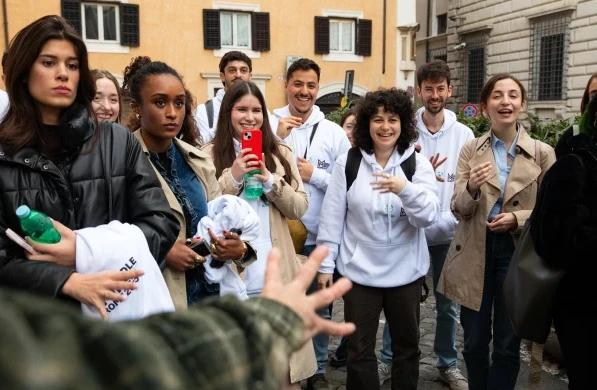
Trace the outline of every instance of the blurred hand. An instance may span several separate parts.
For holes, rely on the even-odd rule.
[[[319,273],[317,275],[318,284],[318,288],[319,290],[327,288],[332,286],[333,282],[333,274],[329,274]]]
[[[303,343],[309,342],[315,334],[342,335],[347,335],[354,332],[356,326],[351,323],[337,323],[321,318],[315,310],[328,306],[331,302],[345,294],[353,286],[347,278],[341,278],[329,288],[321,290],[309,295],[305,295],[328,251],[324,246],[318,246],[309,257],[308,261],[301,267],[291,282],[285,285],[282,284],[280,265],[281,254],[277,248],[273,248],[269,253],[264,285],[260,296],[276,301],[289,307],[302,319],[304,326]]]

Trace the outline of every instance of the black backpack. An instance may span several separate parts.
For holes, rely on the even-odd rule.
[[[362,158],[361,150],[357,147],[352,147],[348,152],[348,154],[345,168],[346,184],[346,191],[348,191],[358,175],[358,172]],[[415,151],[406,159],[400,165],[408,181],[411,181],[416,169],[416,160]]]

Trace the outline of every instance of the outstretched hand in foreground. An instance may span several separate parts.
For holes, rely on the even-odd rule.
[[[321,318],[315,310],[328,306],[331,302],[345,294],[352,287],[352,283],[346,278],[341,278],[329,288],[323,289],[309,295],[305,295],[306,290],[311,284],[328,252],[324,246],[318,246],[309,257],[308,261],[301,267],[292,281],[284,285],[281,280],[280,261],[281,256],[279,250],[275,248],[270,251],[265,277],[265,281],[261,296],[284,304],[297,313],[304,323],[304,330],[303,341],[308,342],[315,334],[346,335],[353,333],[355,329],[355,325],[351,323],[338,323]]]

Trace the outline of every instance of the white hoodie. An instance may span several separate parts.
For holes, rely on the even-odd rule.
[[[309,202],[308,210],[301,219],[308,231],[308,235],[305,245],[312,245],[316,243],[320,217],[321,207],[336,159],[350,149],[350,143],[345,132],[339,125],[326,119],[324,115],[316,105],[314,105],[311,115],[300,127],[293,129],[288,137],[282,141],[290,146],[296,156],[303,157],[306,150],[307,154],[306,159],[313,164],[314,169],[310,182],[304,182],[304,186]],[[270,118],[272,131],[276,133],[279,120],[292,115],[288,106],[275,110]],[[317,122],[319,124],[310,146],[309,141],[313,127]]]
[[[392,193],[382,194],[370,184],[376,177],[372,175],[376,171],[407,179],[399,164],[414,152],[414,147],[410,146],[402,156],[395,150],[384,169],[376,162],[374,154],[369,155],[361,150],[363,156],[356,179],[347,193],[345,170],[347,154],[343,155],[337,160],[323,205],[317,242],[329,248],[329,254],[320,268],[321,273],[333,273],[335,265],[342,275],[359,284],[375,287],[395,287],[408,284],[427,274],[429,267],[429,258],[424,229],[437,221],[440,209],[435,176],[429,160],[416,152],[416,169],[411,182],[407,182],[402,192],[398,195]]]
[[[438,222],[426,229],[426,237],[429,246],[448,244],[452,241],[458,223],[451,211],[450,203],[454,189],[457,165],[461,149],[465,142],[474,138],[473,132],[466,126],[457,122],[455,113],[444,108],[444,124],[434,135],[425,127],[422,117],[425,108],[421,108],[416,112],[417,126],[419,137],[417,143],[421,145],[421,154],[429,158],[439,153],[441,159],[448,158],[437,170],[437,174],[445,179],[445,183],[437,181],[441,210],[441,215]]]
[[[219,112],[222,101],[225,94],[225,90],[223,88],[218,90],[214,98],[212,99],[213,105],[214,116],[213,121],[213,125],[210,129],[209,125],[209,121],[206,108],[205,103],[198,106],[196,110],[194,115],[202,138],[202,143],[206,144],[212,141],[215,136],[217,125]]]

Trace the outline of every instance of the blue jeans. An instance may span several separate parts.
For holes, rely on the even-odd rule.
[[[514,244],[510,233],[495,233],[487,229],[486,239],[485,271],[483,292],[480,310],[476,311],[462,306],[461,311],[461,322],[464,332],[464,346],[463,355],[467,367],[469,390],[509,390],[514,389],[520,367],[520,340],[514,333],[503,299],[503,286],[505,278],[514,250]],[[493,350],[490,363],[489,344],[492,339],[493,329]]]
[[[328,361],[328,354],[329,336],[324,334],[318,334],[312,338],[317,362],[317,369],[316,374],[325,374],[325,366]],[[328,307],[317,310],[317,314],[324,319],[331,319],[331,315]],[[301,254],[307,256],[309,256],[316,246],[314,245],[305,245]],[[308,289],[307,291],[307,295],[316,292],[318,289],[317,277]]]
[[[436,326],[434,344],[434,352],[438,358],[436,364],[436,368],[443,369],[451,367],[456,367],[458,363],[457,351],[455,346],[457,326],[458,310],[458,305],[436,290],[450,244],[442,244],[428,247],[430,256],[433,275],[433,290],[436,302]],[[383,333],[383,343],[380,355],[380,360],[385,363],[389,364],[392,362],[391,341],[389,333],[389,328],[386,321]]]

